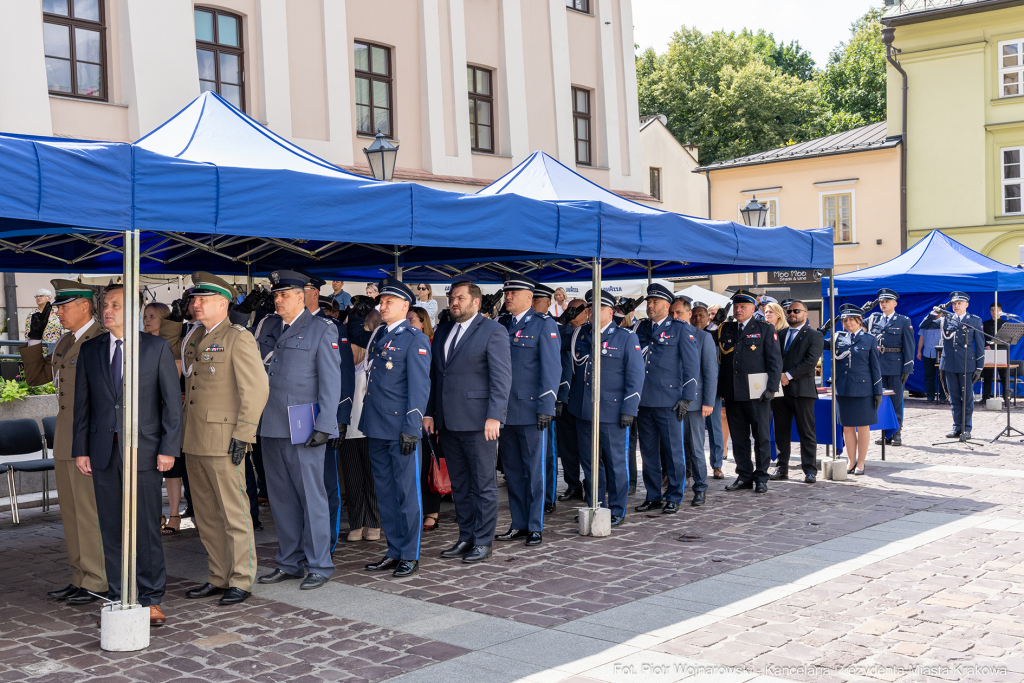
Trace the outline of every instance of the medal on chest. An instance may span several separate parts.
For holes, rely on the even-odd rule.
[[[385,367],[388,371],[389,370],[393,369],[393,363],[389,360],[385,363]]]

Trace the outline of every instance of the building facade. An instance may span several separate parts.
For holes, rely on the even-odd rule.
[[[651,197],[643,203],[664,210],[696,217],[709,218],[707,185],[702,179],[693,175],[693,170],[699,166],[699,148],[694,145],[681,144],[667,128],[667,119],[663,114],[641,117],[640,126],[641,157],[643,170],[643,192]]]
[[[913,244],[936,228],[978,252],[1012,266],[1020,263],[1019,246],[1024,245],[1024,196],[1021,166],[1024,155],[1024,4],[1005,0],[914,0],[893,3],[881,19],[893,33],[894,58],[906,74],[907,118],[907,244]],[[890,63],[887,78],[889,135],[902,134],[904,76]]]

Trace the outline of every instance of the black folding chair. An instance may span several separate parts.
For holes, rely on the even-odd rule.
[[[49,497],[48,472],[54,470],[54,462],[49,456],[47,438],[40,432],[36,421],[31,419],[0,420],[0,456],[9,456],[24,455],[42,450],[42,457],[37,459],[5,463],[6,466],[13,520],[16,525],[20,522],[14,473],[19,472],[42,472],[44,476],[43,497],[44,511],[49,510]]]

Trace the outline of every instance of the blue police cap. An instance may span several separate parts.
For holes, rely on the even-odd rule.
[[[863,317],[863,310],[858,306],[854,304],[842,304],[840,308],[840,316],[844,319],[852,317]]]
[[[270,273],[268,277],[271,283],[271,292],[277,292],[292,289],[303,289],[310,281],[309,276],[299,272],[290,270],[277,270]]]
[[[510,274],[505,279],[503,287],[504,291],[522,291],[524,290],[533,292],[537,285],[536,281],[523,275],[515,274]]]
[[[880,300],[898,300],[899,296],[897,292],[889,288],[883,288],[877,291],[877,298]]]
[[[792,299],[785,299],[780,302],[779,302],[781,307],[785,310],[786,309],[792,304],[794,300]]]
[[[306,276],[308,279],[307,285],[319,289],[326,284],[326,280],[316,275],[311,274],[303,268],[295,268],[294,271]]]
[[[970,298],[968,294],[964,292],[960,291],[955,291],[950,293],[950,301],[954,302],[957,301],[969,302]]]
[[[772,303],[778,303],[777,299],[767,295],[763,295],[759,298],[758,305],[762,305]]]
[[[702,308],[708,311],[709,307],[705,302],[699,301],[693,301],[691,305],[691,309],[695,310],[698,308]]]
[[[674,293],[661,283],[653,283],[648,285],[645,298],[653,298],[665,300],[671,304],[675,301]]]
[[[415,303],[415,297],[411,289],[402,282],[393,277],[389,276],[380,282],[378,288],[378,292],[380,296],[390,296],[405,300],[411,305]]]
[[[553,298],[554,290],[550,287],[546,285],[538,283],[534,289],[534,298]]]
[[[601,290],[600,296],[601,298],[600,306],[614,307],[616,303],[615,297],[610,293],[605,290]],[[588,306],[593,306],[593,289],[586,291],[585,297],[585,301]]]
[[[732,297],[732,301],[734,304],[741,303],[757,304],[757,297],[749,292],[741,289],[736,292]]]

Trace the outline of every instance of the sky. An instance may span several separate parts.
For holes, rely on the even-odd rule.
[[[794,39],[810,53],[819,69],[824,66],[832,49],[850,37],[850,25],[873,6],[881,6],[880,0],[633,0],[634,39],[641,51],[651,46],[660,54],[664,51],[673,33],[683,25],[694,26],[706,33],[715,30],[738,31],[744,28],[755,30],[762,28],[787,44]]]

